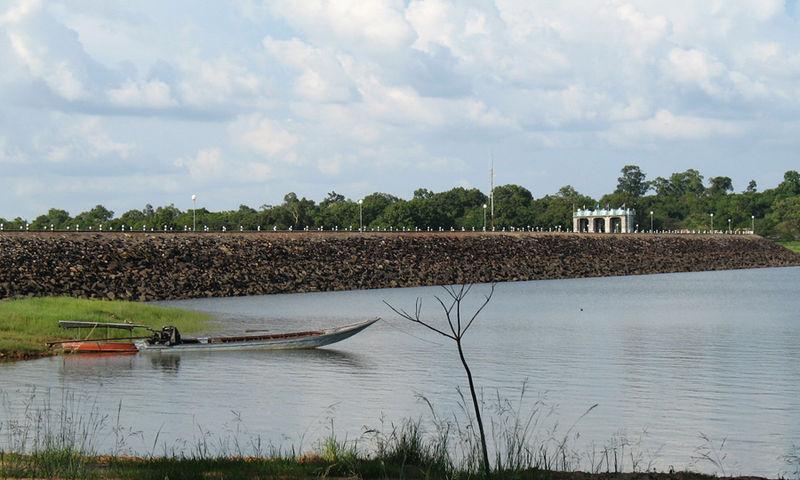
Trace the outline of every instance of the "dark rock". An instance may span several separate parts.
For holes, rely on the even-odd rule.
[[[470,233],[368,234],[320,233],[200,234],[99,234],[0,232],[0,297],[59,295],[137,300],[148,300],[413,286],[461,283],[605,276],[800,265],[800,256],[772,242],[756,236],[537,234],[526,233],[490,234]]]

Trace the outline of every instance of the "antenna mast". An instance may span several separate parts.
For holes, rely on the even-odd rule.
[[[494,168],[494,160],[493,151],[490,151],[491,162],[490,167],[489,175],[490,191],[489,197],[490,205],[491,221],[492,231],[495,227],[494,204],[494,175],[495,177]]]

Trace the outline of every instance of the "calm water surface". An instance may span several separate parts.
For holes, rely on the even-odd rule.
[[[718,445],[724,438],[725,472],[776,476],[789,471],[782,458],[800,443],[800,268],[785,268],[498,284],[494,299],[471,330],[465,346],[477,380],[488,397],[516,398],[527,379],[526,409],[543,399],[550,413],[541,419],[545,428],[572,424],[593,404],[599,405],[576,424],[575,449],[584,451],[609,445],[623,437],[637,442],[636,450],[660,469],[689,467],[713,473],[715,466],[695,459],[701,431]],[[439,315],[432,296],[443,293],[440,288],[420,288],[283,295],[162,302],[216,314],[218,332],[233,332],[256,328],[281,331],[336,325],[378,315],[385,319],[352,339],[324,349],[308,351],[191,353],[94,358],[76,356],[0,365],[1,422],[21,418],[34,388],[38,406],[46,396],[56,405],[66,391],[75,394],[83,408],[92,405],[115,418],[121,401],[121,424],[130,428],[126,446],[141,453],[150,451],[157,434],[160,447],[191,450],[199,438],[261,438],[263,442],[309,449],[334,426],[338,437],[358,438],[365,427],[379,427],[382,416],[388,421],[427,415],[427,406],[416,397],[424,394],[442,414],[457,410],[457,386],[466,384],[454,347],[421,327],[400,321],[381,301],[412,309],[417,296],[425,300],[424,314],[435,319]],[[475,286],[476,293],[488,292],[487,286]]]

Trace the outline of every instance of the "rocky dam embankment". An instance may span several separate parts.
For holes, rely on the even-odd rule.
[[[366,234],[324,233],[177,234],[117,233],[88,234],[68,233],[14,233],[0,233],[0,298],[61,295],[113,299],[148,300],[374,288],[643,274],[800,265],[800,255],[758,236],[703,235],[476,233],[370,233]]]

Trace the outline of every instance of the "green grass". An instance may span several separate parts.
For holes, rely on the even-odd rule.
[[[79,299],[64,297],[47,297],[43,298],[8,299],[0,301],[0,358],[24,358],[44,355],[48,353],[47,342],[87,335],[88,331],[69,331],[58,328],[58,320],[110,322],[129,322],[159,328],[165,325],[174,325],[183,333],[197,333],[204,329],[211,318],[208,314],[133,302]],[[92,337],[104,338],[106,331],[94,331]],[[121,331],[111,335],[126,336],[127,332]],[[133,332],[143,334],[147,332]]]
[[[777,242],[780,244],[786,248],[787,248],[795,252],[800,253],[800,241],[787,241],[783,242]]]

